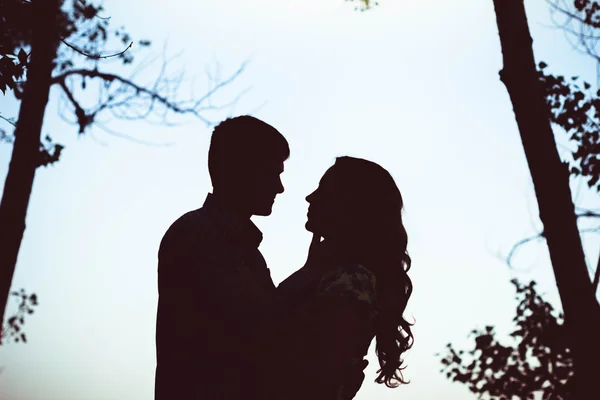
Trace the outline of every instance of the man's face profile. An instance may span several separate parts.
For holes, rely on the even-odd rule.
[[[250,211],[252,215],[267,216],[271,214],[275,198],[279,194],[284,192],[284,188],[281,179],[281,175],[284,170],[284,162],[271,160],[256,163],[253,168],[248,168],[249,175],[245,184],[249,201]]]

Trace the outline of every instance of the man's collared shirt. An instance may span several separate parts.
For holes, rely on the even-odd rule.
[[[155,400],[180,399],[233,399],[246,398],[255,389],[250,386],[255,384],[252,374],[257,361],[252,354],[257,346],[255,342],[263,335],[279,304],[276,298],[276,290],[265,262],[258,248],[262,240],[262,233],[251,221],[238,218],[232,213],[213,195],[209,194],[202,208],[185,214],[172,225],[163,238],[159,252],[158,282],[159,290],[159,301],[157,317],[157,362]]]

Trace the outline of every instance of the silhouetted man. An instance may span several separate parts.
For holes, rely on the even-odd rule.
[[[265,392],[262,362],[255,351],[260,348],[257,342],[266,340],[267,327],[282,304],[276,297],[276,290],[265,262],[258,248],[263,236],[249,218],[253,215],[270,215],[276,195],[284,191],[280,178],[290,151],[286,139],[273,127],[253,117],[243,116],[225,120],[214,129],[210,145],[208,161],[213,190],[201,208],[183,215],[169,228],[162,240],[159,252],[158,281],[159,295],[156,338],[157,362],[155,389],[155,400],[229,400],[269,398]]]

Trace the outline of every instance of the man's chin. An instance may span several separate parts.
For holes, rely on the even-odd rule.
[[[268,216],[272,214],[272,205],[270,205],[257,209],[253,214],[253,215],[260,216]]]
[[[270,211],[259,211],[257,212],[256,212],[252,215],[259,216],[269,216],[273,213]]]

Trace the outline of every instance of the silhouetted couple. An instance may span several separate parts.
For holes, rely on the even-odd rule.
[[[378,164],[358,158],[340,157],[323,176],[317,189],[305,199],[310,203],[306,227],[313,235],[306,264],[276,287],[259,249],[263,235],[250,219],[252,215],[270,216],[275,197],[285,191],[280,178],[290,151],[286,139],[273,127],[253,117],[243,116],[225,120],[214,129],[208,156],[208,166],[213,187],[203,206],[180,217],[165,233],[159,251],[158,284],[156,400],[234,400],[248,399],[273,400],[352,399],[362,384],[367,363],[364,359],[372,339],[376,336],[380,368],[376,381],[391,386],[404,382],[401,372],[402,355],[411,346],[413,338],[409,323],[402,317],[413,287],[407,273],[411,264],[407,251],[407,235],[402,222],[402,197],[391,175]]]

